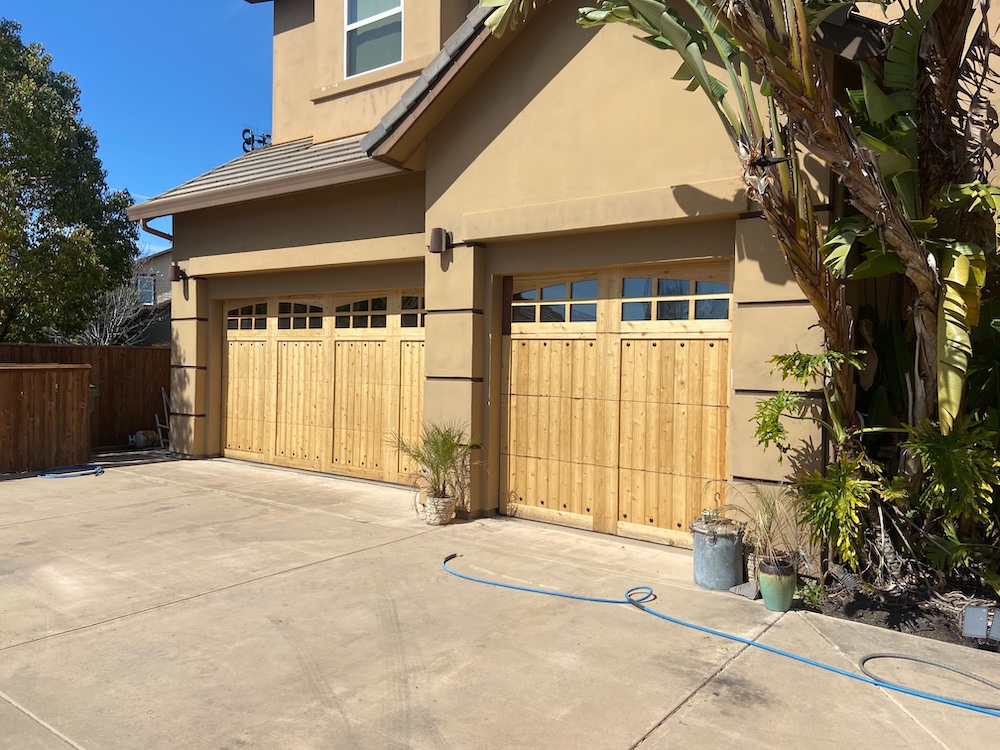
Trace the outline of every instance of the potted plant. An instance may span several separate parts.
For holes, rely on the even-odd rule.
[[[419,441],[408,440],[398,435],[394,436],[397,449],[421,467],[415,478],[426,492],[425,519],[429,525],[445,525],[454,518],[458,501],[468,484],[470,454],[472,449],[464,427],[456,424],[425,424]]]
[[[796,568],[792,560],[794,555],[799,554],[800,546],[797,540],[798,527],[792,494],[787,486],[754,484],[750,488],[750,496],[743,505],[730,505],[748,518],[745,536],[756,561],[756,580],[765,605],[769,610],[783,612],[790,609],[796,586]]]

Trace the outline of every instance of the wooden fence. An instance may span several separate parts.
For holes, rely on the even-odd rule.
[[[87,347],[25,344],[0,344],[0,363],[38,363],[91,364],[90,383],[98,387],[96,410],[91,421],[90,442],[93,447],[111,447],[127,445],[129,436],[139,430],[154,429],[154,414],[163,415],[161,388],[170,388],[170,349],[163,347]]]
[[[91,369],[88,365],[28,364],[0,365],[0,473],[36,470],[63,465],[85,464],[90,458],[89,384]]]

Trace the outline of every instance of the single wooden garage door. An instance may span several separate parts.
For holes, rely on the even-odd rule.
[[[714,506],[724,494],[728,433],[731,273],[729,264],[675,263],[670,265],[607,269],[552,277],[511,279],[507,285],[509,300],[504,368],[507,387],[503,405],[501,498],[510,513],[609,533],[689,544],[688,524],[705,507]]]
[[[397,290],[376,293],[237,301],[227,302],[225,396],[223,427],[225,456],[389,481],[411,482],[415,469],[390,443],[395,432],[411,439],[418,436],[422,418],[424,343],[424,304],[421,290]]]

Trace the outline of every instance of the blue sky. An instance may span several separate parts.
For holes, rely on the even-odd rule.
[[[252,5],[240,0],[2,0],[0,16],[20,22],[24,43],[39,42],[52,57],[52,68],[74,75],[81,90],[82,119],[96,131],[110,189],[129,189],[138,203],[242,154],[242,129],[250,125],[270,131],[272,6],[268,3]],[[164,249],[169,243],[143,232],[139,240],[145,253]],[[169,232],[169,219],[158,219],[152,225]]]

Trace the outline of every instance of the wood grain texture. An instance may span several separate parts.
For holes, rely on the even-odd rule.
[[[357,294],[323,295],[306,298],[288,297],[226,302],[227,308],[268,303],[266,328],[227,329],[223,417],[224,455],[359,477],[411,483],[416,468],[402,459],[392,444],[392,436],[397,433],[411,439],[419,436],[423,416],[424,328],[401,326],[402,296],[423,296],[420,290],[399,290]],[[337,321],[352,317],[335,308],[375,297],[386,297],[385,327],[338,327]],[[304,303],[322,308],[322,328],[278,328],[278,302]]]
[[[90,427],[89,386],[92,368],[87,365],[28,364],[0,364],[0,473],[40,470],[57,466],[86,464],[90,457]]]
[[[120,447],[128,444],[128,437],[139,430],[154,429],[154,415],[158,414],[163,418],[161,388],[170,389],[170,350],[162,347],[87,347],[16,344],[0,344],[0,363],[40,363],[87,364],[91,365],[90,382],[99,389],[95,413],[90,424],[90,440],[93,447]]]
[[[544,289],[582,278],[597,279],[596,320],[571,322],[552,321],[535,314],[534,322],[512,322],[510,335],[504,337],[503,375],[505,382],[501,405],[501,502],[511,513],[636,537],[636,528],[652,530],[642,536],[675,543],[688,537],[688,525],[703,509],[719,504],[727,471],[729,404],[729,338],[731,326],[728,320],[676,320],[622,321],[623,303],[634,299],[622,296],[623,280],[630,277],[714,279],[729,278],[724,271],[705,264],[682,264],[678,267],[628,269],[614,268],[539,279],[515,279],[510,289],[536,289],[535,296],[518,307],[544,306]],[[657,297],[647,297],[654,310]]]

